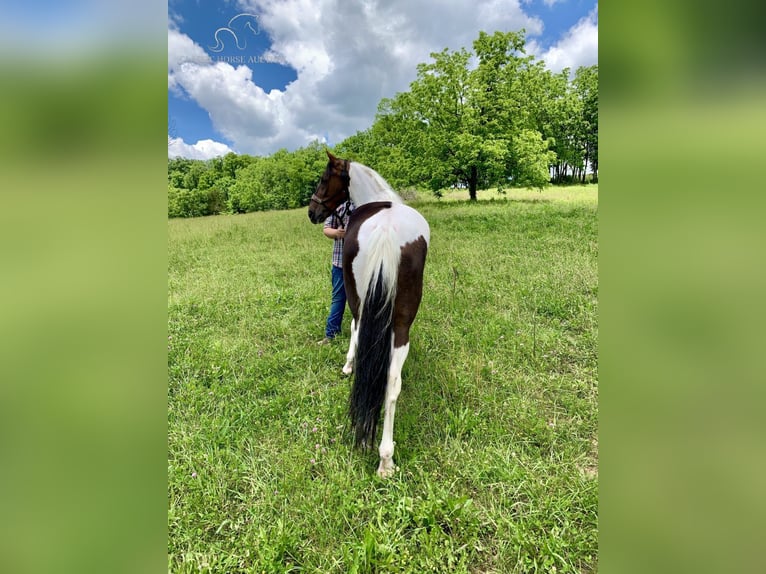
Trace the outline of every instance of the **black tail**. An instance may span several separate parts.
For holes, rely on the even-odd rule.
[[[355,436],[355,443],[358,447],[363,443],[370,447],[374,442],[380,413],[385,397],[391,356],[393,299],[388,297],[383,282],[383,274],[380,273],[374,286],[368,288],[361,315],[355,363],[355,376],[350,398],[350,417]]]

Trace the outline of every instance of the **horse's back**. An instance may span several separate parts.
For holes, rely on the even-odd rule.
[[[360,222],[358,230],[358,241],[361,249],[365,246],[370,246],[374,245],[372,238],[377,234],[385,233],[393,241],[397,242],[399,248],[417,241],[422,237],[427,245],[430,240],[430,229],[425,219],[418,211],[404,204],[389,203],[387,208],[378,209],[365,220]]]

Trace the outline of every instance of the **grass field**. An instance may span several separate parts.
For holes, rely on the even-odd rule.
[[[339,343],[318,347],[329,303],[331,242],[308,219],[306,209],[169,221],[168,452],[168,570],[174,572],[474,572],[595,572],[597,568],[597,294],[597,186],[519,193],[474,203],[417,199],[413,204],[430,222],[432,239],[427,262],[422,305],[413,329],[395,421],[397,474],[387,481],[376,477],[377,448],[367,452],[352,450],[347,415],[349,379],[342,375],[350,318],[347,312]]]

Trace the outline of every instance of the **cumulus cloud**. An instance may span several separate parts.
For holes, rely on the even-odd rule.
[[[238,0],[238,7],[244,12],[258,14],[260,28],[273,42],[264,59],[290,65],[298,76],[282,90],[265,91],[258,84],[258,64],[239,66],[211,59],[205,50],[173,25],[168,30],[168,86],[177,93],[192,99],[206,110],[216,131],[242,153],[269,154],[282,147],[294,149],[316,139],[333,144],[372,124],[379,100],[407,89],[416,76],[416,64],[429,60],[430,52],[471,46],[480,31],[526,29],[529,38],[542,34],[543,21],[524,13],[520,0],[443,0],[437,3],[406,0],[370,1],[362,3],[333,0]],[[569,60],[594,63],[596,53],[584,39],[589,37],[591,20],[586,19],[579,30],[580,23],[555,47],[547,52],[557,66],[570,65]]]
[[[185,65],[191,64],[204,65],[210,65],[212,61],[208,54],[188,36],[179,31],[174,27],[168,28],[168,88],[177,94],[182,95],[176,76],[176,73]]]
[[[168,143],[168,157],[172,158],[177,157],[183,157],[191,159],[196,159],[205,160],[225,155],[233,151],[228,145],[208,139],[200,140],[195,144],[190,145],[184,142],[182,138],[169,138]]]
[[[557,44],[551,47],[540,55],[550,70],[558,72],[567,67],[574,71],[580,66],[590,66],[598,63],[598,11],[597,6],[594,10],[577,22],[564,36]]]

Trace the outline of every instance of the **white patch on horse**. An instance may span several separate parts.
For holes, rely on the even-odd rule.
[[[356,322],[353,318],[351,324],[351,331],[349,348],[346,359],[346,363],[342,369],[342,372],[347,375],[350,375],[353,371],[354,362],[358,337],[358,330]]]
[[[368,286],[376,284],[379,272],[383,269],[383,284],[390,300],[396,296],[396,284],[402,247],[423,237],[428,245],[430,238],[429,228],[424,218],[415,210],[403,204],[394,204],[389,208],[380,210],[361,224],[358,234],[359,251],[352,264],[352,268],[360,301],[365,301]]]
[[[360,226],[358,236],[359,250],[352,264],[352,268],[360,301],[365,302],[368,288],[375,285],[378,281],[378,277],[382,272],[382,284],[387,300],[393,300],[396,293],[396,284],[401,253],[395,230],[389,226],[381,224],[379,214],[390,210],[382,210],[367,220]],[[362,310],[365,305],[361,305],[359,311],[359,320],[362,321]]]
[[[409,351],[409,342],[401,347],[392,349],[391,361],[385,397],[383,428],[379,451],[380,460],[378,471],[379,476],[385,478],[391,476],[395,470],[393,459],[395,444],[393,440],[393,430],[395,414],[396,402],[401,390],[401,372]],[[391,344],[393,348],[393,338]]]

